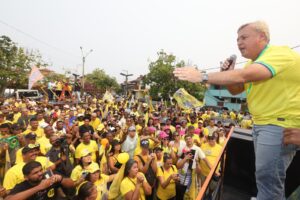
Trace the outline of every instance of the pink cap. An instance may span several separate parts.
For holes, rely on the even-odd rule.
[[[152,126],[150,127],[148,127],[148,131],[153,133],[154,132],[156,131],[156,128]]]
[[[199,135],[201,131],[198,127],[197,129],[194,130],[194,134],[195,134]]]
[[[176,128],[181,128],[181,126],[180,125],[176,125]]]
[[[166,132],[162,131],[160,131],[159,136],[159,137],[163,139],[164,138],[169,137],[168,133],[167,135]]]
[[[179,132],[179,135],[182,135],[180,136],[185,135],[185,130],[182,130]]]

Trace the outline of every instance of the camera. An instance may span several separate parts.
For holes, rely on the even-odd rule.
[[[46,171],[45,170],[44,177],[45,179],[49,179],[52,175],[53,177],[53,173],[50,169]]]
[[[190,158],[189,161],[188,160],[189,164],[188,169],[192,170],[192,168],[195,156],[196,150],[192,149],[190,151],[185,154],[193,155],[192,156],[191,160]]]
[[[84,171],[83,173],[82,171],[82,176],[85,180],[87,176],[88,176],[89,172]]]

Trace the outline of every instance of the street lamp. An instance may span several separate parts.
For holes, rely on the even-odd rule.
[[[84,47],[80,46],[82,57],[82,82],[81,93],[82,97],[83,95],[85,80],[85,76],[84,78],[85,74],[85,62],[86,58],[93,50],[94,49],[90,49],[89,52],[88,52],[85,54],[84,55],[83,48]]]
[[[127,70],[123,70],[126,71],[126,74],[122,73],[120,73],[120,75],[125,76],[125,95],[127,98],[128,86],[128,78],[129,76],[133,76],[133,74],[128,74],[128,71]]]

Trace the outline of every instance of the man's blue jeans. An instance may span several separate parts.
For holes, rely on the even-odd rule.
[[[254,125],[253,130],[253,135],[254,147],[256,160],[255,164],[256,168],[255,176],[256,174],[256,182],[258,190],[257,200],[285,200],[285,186],[286,171],[292,160],[296,152],[296,145],[283,145],[283,128],[279,126],[273,125]]]

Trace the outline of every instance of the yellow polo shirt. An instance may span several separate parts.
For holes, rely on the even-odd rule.
[[[272,74],[272,78],[263,81],[247,83],[245,86],[247,96],[248,108],[253,117],[254,124],[263,125],[272,124],[284,127],[300,127],[300,111],[299,107],[300,103],[300,86],[299,82],[300,72],[300,54],[286,46],[275,46],[267,45],[256,60],[248,62],[245,67],[251,67],[252,63],[260,64],[266,67]]]
[[[96,131],[98,127],[101,123],[100,119],[98,118],[94,119],[96,120],[91,120],[89,124],[93,127],[94,131]]]
[[[26,130],[21,134],[26,135],[30,133],[33,132],[36,134],[37,138],[38,139],[42,137],[43,135],[44,137],[44,130],[43,129],[38,127],[37,130],[34,131],[29,128],[29,129]]]
[[[176,185],[174,180],[171,180],[169,184],[165,187],[167,188],[162,188],[160,183],[159,183],[157,191],[157,195],[160,199],[165,200],[170,199],[176,196]],[[164,182],[165,181],[173,174],[177,174],[177,169],[175,165],[174,165],[167,170],[164,169],[162,172],[162,167],[157,168],[157,177],[163,177]]]
[[[14,188],[15,186],[16,185],[24,181],[24,176],[22,171],[23,167],[26,164],[23,162],[21,162],[15,165],[6,172],[3,183],[3,187],[7,189],[5,190],[10,190]],[[41,163],[43,170],[45,170],[54,164],[45,157],[39,156],[34,160]]]
[[[91,152],[92,157],[92,161],[95,162],[96,162],[96,152],[100,150],[98,150],[98,146],[97,144],[94,140],[90,140],[90,143],[87,145],[83,143],[81,143],[76,147],[75,154],[75,158],[79,159],[81,156],[81,151],[84,149],[90,150],[88,151]]]
[[[217,160],[217,159],[221,152],[222,148],[223,147],[216,143],[214,147],[212,147],[207,143],[203,143],[201,147],[202,150],[205,154],[207,159],[211,165],[214,165]],[[205,176],[207,176],[209,174],[210,170],[206,164],[202,159],[200,162],[200,166],[202,171],[200,172]],[[219,165],[217,170],[219,170],[219,166],[220,167]]]
[[[96,186],[97,190],[97,196],[96,200],[101,200],[103,199],[103,195],[108,192],[107,187],[107,183],[109,180],[109,176],[104,174],[101,174],[101,179],[97,180],[94,184]]]
[[[121,195],[124,197],[127,193],[131,191],[133,192],[135,189],[137,181],[137,178],[132,179],[128,177],[125,177],[122,181],[120,187]],[[140,187],[140,191],[139,191],[140,193],[139,200],[145,200],[145,195],[143,187]],[[144,181],[146,181],[146,179],[143,173],[139,172],[140,175],[144,176]]]

